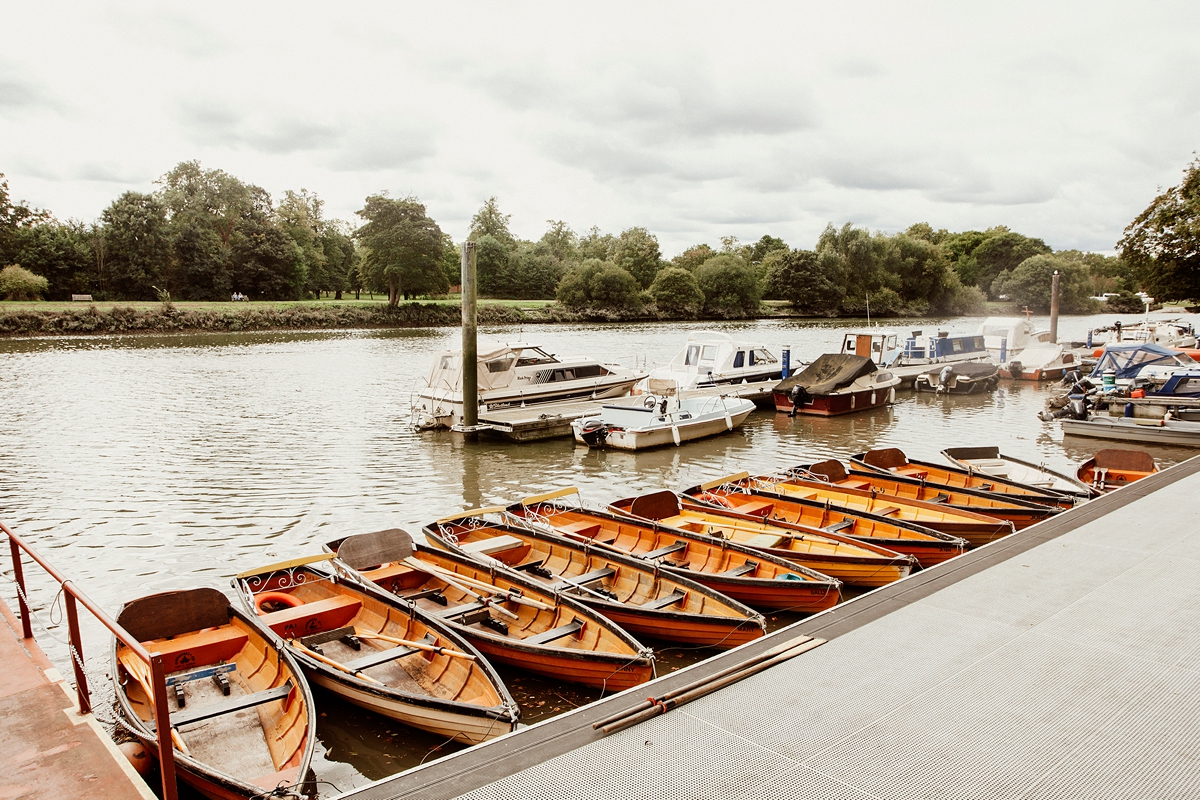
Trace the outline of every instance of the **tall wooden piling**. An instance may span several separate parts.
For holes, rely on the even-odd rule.
[[[474,242],[468,241],[462,244],[461,252],[462,314],[462,387],[463,409],[462,424],[470,438],[477,435],[475,429],[478,424],[477,310],[476,249]]]
[[[1050,314],[1050,341],[1057,344],[1058,338],[1058,325],[1060,292],[1059,288],[1060,280],[1059,270],[1054,270],[1052,278],[1051,309]]]

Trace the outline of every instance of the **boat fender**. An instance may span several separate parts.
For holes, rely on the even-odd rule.
[[[678,446],[681,444],[681,439],[678,426],[673,424],[671,427],[672,435],[673,440],[675,445]]]
[[[282,609],[267,607],[271,605],[286,607],[297,607],[304,604],[304,600],[291,594],[280,592],[263,592],[254,596],[254,605],[258,615],[264,615]]]
[[[896,395],[895,387],[890,387],[889,391],[887,403],[890,404],[894,404]]]

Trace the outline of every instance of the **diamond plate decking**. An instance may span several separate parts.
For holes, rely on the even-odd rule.
[[[344,795],[359,800],[409,797],[484,800],[548,800],[690,798],[1037,798],[1200,798],[1200,473],[1199,457],[1105,497],[693,668],[457,755]],[[766,648],[796,632],[827,638],[830,642],[781,665],[638,726],[604,737],[591,729],[591,722]]]

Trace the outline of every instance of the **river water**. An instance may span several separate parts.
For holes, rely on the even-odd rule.
[[[585,502],[598,503],[651,490],[682,487],[743,469],[762,470],[884,446],[901,447],[910,457],[940,460],[939,450],[948,446],[999,445],[1004,452],[1067,471],[1104,444],[1074,437],[1065,441],[1059,426],[1035,418],[1050,390],[1027,383],[1004,383],[993,395],[953,398],[901,392],[894,407],[830,419],[755,412],[740,431],[683,446],[640,453],[592,452],[565,439],[519,445],[496,439],[471,444],[448,432],[416,432],[409,427],[410,396],[437,352],[457,345],[459,329],[408,330],[0,340],[0,520],[29,541],[105,608],[114,611],[124,600],[176,587],[205,585],[227,590],[232,574],[276,560],[317,552],[325,540],[397,526],[414,531],[435,518],[469,507],[507,503],[533,493],[577,485]],[[438,740],[368,716],[322,695],[318,774],[342,791],[450,751]],[[630,365],[667,363],[694,325],[666,324],[483,327],[480,339],[529,342],[561,355],[588,354]],[[705,325],[779,350],[791,346],[793,363],[838,350],[847,321],[767,320]],[[530,722],[595,698],[591,695],[505,672]],[[64,641],[66,636],[49,582],[34,567],[29,573],[38,622]],[[95,682],[105,679],[107,642],[97,625],[86,627],[88,666]],[[1061,337],[1084,339],[1087,329],[1114,321],[1115,316],[1063,318]],[[936,330],[939,320],[879,320],[882,331]],[[70,669],[62,646],[39,631],[39,638],[66,675]],[[664,647],[659,661],[673,669],[699,656]],[[1163,467],[1192,455],[1183,448],[1153,448]],[[974,332],[981,319],[944,320],[953,332]],[[15,605],[10,563],[3,559],[5,600]]]

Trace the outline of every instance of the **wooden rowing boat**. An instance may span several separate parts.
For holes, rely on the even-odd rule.
[[[857,541],[883,547],[890,551],[914,558],[922,568],[927,568],[964,553],[968,545],[964,539],[920,526],[891,520],[875,515],[853,512],[831,506],[809,504],[787,496],[757,488],[752,490],[714,486],[707,490],[690,496],[696,501],[737,511],[742,507],[754,514],[762,513],[763,503],[771,504],[768,512],[774,519],[807,529],[846,536]]]
[[[984,490],[1003,495],[1014,495],[1021,499],[1055,507],[1070,508],[1074,506],[1074,497],[1050,490],[1033,487],[970,469],[963,469],[944,466],[925,461],[911,460],[898,448],[872,450],[851,456],[851,472],[874,472],[924,480],[928,484],[936,484],[951,488],[964,488]]]
[[[707,493],[709,488],[721,485],[723,480],[685,490],[673,511],[665,501],[657,505],[656,510],[663,515],[655,520],[675,528],[733,542],[803,566],[851,585],[873,588],[885,585],[907,576],[917,564],[916,558],[840,534],[789,522],[771,512],[772,502],[753,497],[748,504]],[[634,500],[626,500],[612,504],[619,511],[628,513]]]
[[[972,512],[927,502],[880,494],[867,490],[837,487],[825,482],[804,480],[788,476],[750,478],[748,473],[744,472],[711,482],[716,486],[728,485],[736,490],[758,488],[799,501],[804,504],[835,508],[857,514],[865,514],[938,531],[963,538],[974,547],[1003,537],[1014,531],[1011,523]]]
[[[1093,498],[1099,493],[1076,478],[1050,469],[1045,466],[1000,453],[998,446],[945,448],[941,453],[956,466],[1017,482],[1040,489],[1047,489],[1075,497],[1081,500]]]
[[[804,480],[814,480],[845,488],[871,491],[878,494],[918,500],[960,510],[968,511],[1012,523],[1019,531],[1058,512],[1058,508],[1020,499],[1014,495],[997,495],[991,492],[972,489],[961,489],[926,483],[923,479],[902,477],[896,475],[870,472],[849,473],[839,460],[828,460],[820,462],[799,465],[785,470],[785,474]],[[759,476],[766,480],[775,480],[774,476]]]
[[[260,628],[284,639],[311,682],[334,693],[348,702],[413,727],[468,744],[480,743],[514,730],[519,717],[519,708],[494,670],[465,640],[442,622],[378,589],[313,568],[316,564],[333,560],[331,553],[274,564],[243,572],[232,583],[249,610],[259,612],[252,618]]]
[[[613,692],[636,686],[654,678],[654,654],[616,624],[590,608],[498,564],[485,565],[466,556],[415,544],[404,530],[394,529],[373,534],[354,560],[361,566],[342,565],[365,580],[434,615],[461,634],[490,660],[563,681],[573,682]],[[340,554],[356,537],[328,545]]]
[[[1106,492],[1121,488],[1159,471],[1151,455],[1145,451],[1120,449],[1102,449],[1078,467],[1077,474],[1079,480],[1099,492]]]
[[[755,608],[792,610],[807,613],[822,611],[840,602],[840,581],[791,562],[724,540],[693,533],[625,514],[568,506],[561,499],[576,490],[570,489],[528,498],[507,508],[509,515],[523,524],[538,526],[579,542],[591,542],[634,557],[669,574],[688,578]],[[648,510],[639,505],[637,512]]]
[[[166,677],[175,761],[180,779],[207,797],[228,800],[266,796],[278,787],[280,798],[316,794],[309,770],[315,743],[315,715],[312,695],[299,666],[272,636],[263,635],[246,614],[231,605],[225,595],[215,589],[201,588],[150,595],[124,605],[117,616],[117,622],[150,652],[162,654]],[[157,753],[153,688],[148,665],[118,640],[112,650],[114,688],[120,713],[128,727],[151,752]]]
[[[433,543],[485,562],[492,558],[557,592],[564,592],[634,634],[696,646],[729,649],[753,640],[766,633],[762,615],[737,601],[689,579],[657,570],[640,560],[543,531],[499,523],[484,523],[482,516],[504,510],[499,508],[472,511],[439,520],[422,531]]]

